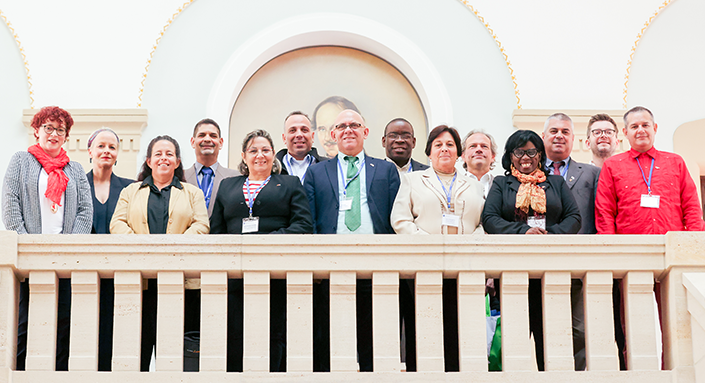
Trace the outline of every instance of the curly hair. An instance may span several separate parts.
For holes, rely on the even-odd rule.
[[[64,123],[66,130],[66,137],[68,137],[70,130],[74,123],[70,113],[56,106],[48,106],[43,108],[35,114],[31,122],[31,126],[36,130],[40,128],[46,121],[52,121]],[[36,132],[34,136],[38,138]]]

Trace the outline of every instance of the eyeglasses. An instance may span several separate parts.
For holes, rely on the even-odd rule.
[[[348,124],[346,124],[342,123],[335,126],[335,129],[339,131],[343,131],[347,129],[348,128],[350,128],[354,130],[360,129],[362,126],[361,124],[353,122],[354,123]]]
[[[393,133],[388,133],[386,136],[387,138],[394,141],[398,139],[407,140],[411,140],[413,137],[411,133],[400,133],[402,134],[391,132]]]
[[[538,153],[538,150],[535,148],[525,150],[517,148],[512,151],[513,155],[518,158],[522,158],[525,154],[529,156],[530,158],[534,158]]]
[[[247,150],[247,153],[252,156],[256,156],[260,151],[263,155],[268,155],[272,153],[273,152],[272,148],[268,147],[264,147],[260,149],[254,148],[252,148]]]
[[[50,125],[46,124],[45,123],[42,127],[46,134],[50,135],[55,132],[59,136],[65,136],[67,132],[66,128],[62,127],[56,128]]]
[[[595,136],[596,137],[601,137],[603,134],[607,137],[611,137],[615,136],[616,132],[616,130],[612,129],[593,129],[595,130],[591,130],[591,134]]]

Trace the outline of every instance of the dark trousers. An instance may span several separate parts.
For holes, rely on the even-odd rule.
[[[544,352],[543,329],[542,298],[542,279],[529,279],[528,298],[529,320],[530,330],[534,337],[537,363],[539,371],[544,371]]]
[[[226,371],[231,372],[243,372],[243,307],[244,303],[243,286],[243,279],[228,279],[228,311],[227,342],[227,364]]]
[[[459,372],[459,345],[458,322],[458,311],[457,304],[458,300],[457,291],[457,279],[444,279],[442,292],[443,296],[443,325],[445,372]]]
[[[403,330],[402,334],[404,342],[403,343],[404,360],[406,364],[406,371],[411,372],[416,370],[416,350],[415,327],[415,279],[401,279],[399,291],[400,319],[400,326]]]
[[[143,290],[142,305],[142,328],[141,351],[141,362],[140,371],[148,371],[153,350],[156,344],[157,304],[157,279],[149,279],[147,283],[147,290]]]
[[[98,367],[98,371],[111,371],[112,352],[113,342],[113,333],[114,297],[114,279],[101,279],[100,292],[99,319],[99,344]]]
[[[57,329],[56,359],[56,363],[55,367],[57,371],[68,371],[70,327],[71,291],[71,283],[70,279],[59,279],[58,304]],[[17,356],[16,369],[20,371],[24,371],[25,367],[27,348],[27,340],[29,297],[29,280],[20,283],[20,295],[18,325]]]

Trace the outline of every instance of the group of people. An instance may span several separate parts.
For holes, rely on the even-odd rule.
[[[209,118],[196,123],[190,143],[196,154],[196,163],[184,171],[179,143],[171,136],[158,136],[148,144],[146,158],[136,181],[119,177],[111,171],[117,160],[120,137],[107,127],[95,131],[87,142],[92,168],[86,175],[80,164],[70,161],[63,147],[74,121],[69,113],[57,107],[42,108],[31,122],[38,143],[12,157],[5,176],[3,191],[3,221],[7,229],[22,233],[219,234],[657,234],[678,230],[705,230],[696,188],[680,156],[653,148],[657,125],[650,110],[638,106],[625,113],[623,132],[632,149],[617,155],[618,125],[606,114],[597,114],[589,120],[586,143],[594,155],[590,165],[570,159],[575,133],[571,117],[558,112],[547,119],[542,134],[520,129],[508,138],[500,161],[505,176],[492,175],[498,148],[493,136],[483,131],[471,131],[462,139],[455,128],[441,124],[430,131],[425,150],[430,167],[410,158],[416,142],[413,126],[401,117],[387,123],[382,140],[387,158],[379,159],[366,155],[364,147],[370,131],[359,111],[345,109],[337,115],[329,136],[337,145],[339,153],[328,159],[312,148],[315,131],[307,114],[296,111],[285,117],[282,138],[285,148],[275,153],[273,138],[264,130],[251,131],[242,142],[242,161],[237,171],[218,164],[218,155],[224,144],[219,125]],[[271,285],[270,371],[286,371],[286,284],[274,279]],[[325,280],[314,283],[314,371],[329,371],[329,285]],[[358,355],[361,371],[372,371],[371,280],[357,280]],[[228,325],[228,371],[242,371],[242,280],[230,280],[229,285],[229,312]],[[109,370],[112,347],[112,280],[101,280],[99,370]],[[156,280],[149,280],[143,299],[142,370],[147,368],[156,337]],[[407,371],[415,371],[413,281],[400,281],[401,319],[405,322]],[[57,370],[67,370],[70,282],[61,278],[59,288]],[[575,278],[572,285],[574,345],[577,369],[585,369],[581,281]],[[531,280],[529,288],[530,325],[536,342],[538,366],[543,371],[541,292],[540,280]],[[185,331],[198,330],[200,300],[197,281],[187,281]],[[26,343],[28,284],[21,284],[17,369],[23,368]],[[451,327],[446,338],[446,369],[457,370],[457,340]],[[454,280],[444,281],[444,312],[453,313]],[[447,315],[447,326],[454,326],[452,315]]]

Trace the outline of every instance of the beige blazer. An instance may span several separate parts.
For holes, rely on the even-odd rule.
[[[169,219],[167,227],[167,234],[209,234],[209,222],[203,194],[199,188],[190,184],[182,182],[183,189],[172,187],[169,203]],[[147,186],[140,188],[143,182],[135,182],[122,190],[110,224],[110,233],[115,234],[149,234],[148,217],[148,201],[151,189]]]
[[[401,184],[392,209],[391,218],[392,226],[397,234],[447,234],[447,226],[442,226],[442,214],[447,212],[447,200],[441,184],[432,168],[421,171],[403,174]],[[467,176],[461,172],[457,172],[457,177],[452,190],[452,200],[456,215],[460,215],[460,225],[458,229],[458,234],[484,233],[481,224],[481,215],[484,205],[484,193],[481,183]]]

